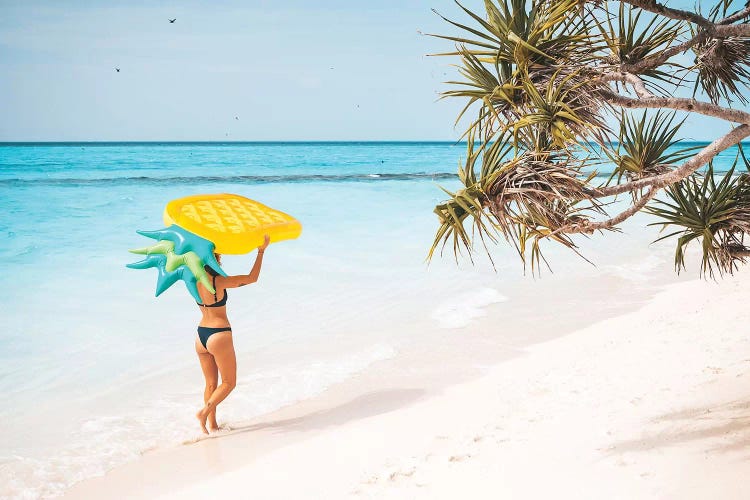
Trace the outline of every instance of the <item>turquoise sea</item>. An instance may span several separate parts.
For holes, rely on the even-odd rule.
[[[239,387],[220,411],[219,421],[247,418],[318,393],[375,363],[395,356],[404,345],[423,342],[434,329],[468,330],[484,308],[513,301],[515,283],[525,279],[517,256],[506,246],[495,250],[496,273],[482,257],[474,264],[447,256],[427,265],[425,258],[438,224],[432,208],[445,197],[439,187],[458,188],[455,174],[466,145],[452,143],[81,143],[0,145],[0,226],[4,325],[0,332],[0,389],[8,403],[0,411],[4,424],[0,444],[0,497],[36,498],[59,495],[73,482],[102,473],[153,448],[178,444],[197,429],[192,416],[202,402],[202,380],[192,347],[199,311],[180,283],[154,299],[155,273],[126,269],[124,265],[137,259],[126,250],[147,244],[135,229],[159,229],[163,207],[171,199],[198,193],[234,192],[295,215],[305,227],[300,239],[270,246],[259,284],[230,293],[229,307],[239,359]],[[622,267],[604,265],[597,268],[554,248],[550,255],[560,255],[557,277],[622,271]],[[594,240],[587,246],[593,259],[625,265],[636,256],[630,247]],[[252,265],[253,255],[225,257],[227,272],[246,273]],[[716,159],[717,171],[727,169],[737,152],[729,150]]]

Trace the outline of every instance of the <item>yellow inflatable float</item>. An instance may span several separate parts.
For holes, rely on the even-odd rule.
[[[170,201],[166,206],[163,216],[164,221],[167,226],[174,224],[214,243],[216,252],[222,254],[244,254],[252,251],[263,243],[264,235],[269,234],[272,243],[299,237],[302,230],[300,222],[287,214],[271,208],[253,200],[234,194],[223,193],[221,194],[206,194],[190,196]]]

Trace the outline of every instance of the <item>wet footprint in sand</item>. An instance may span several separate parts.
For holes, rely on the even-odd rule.
[[[198,434],[192,438],[187,439],[181,443],[183,444],[181,445],[189,445],[197,443],[201,441],[209,438],[209,435],[203,434],[204,433],[200,433]]]
[[[235,429],[228,424],[221,424],[217,430],[211,430],[209,434],[198,433],[195,437],[184,440],[181,445],[188,445],[195,444],[201,441],[221,437],[230,434]]]
[[[379,478],[377,475],[373,475],[368,478],[362,481],[361,480],[361,484],[373,485],[378,483],[379,482]]]
[[[389,476],[390,481],[395,481],[400,477],[409,477],[413,476],[416,471],[416,467],[412,467],[405,471],[399,470],[392,472]]]

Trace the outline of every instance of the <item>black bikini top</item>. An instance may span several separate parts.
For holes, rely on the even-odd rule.
[[[207,305],[205,304],[198,304],[199,306],[204,307],[222,307],[226,305],[228,296],[226,289],[225,289],[224,297],[220,300],[217,299],[216,293],[214,290],[214,295],[215,303]],[[216,285],[215,281],[217,276],[213,273],[213,286],[216,291]]]

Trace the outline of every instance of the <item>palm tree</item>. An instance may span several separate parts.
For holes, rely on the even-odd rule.
[[[477,238],[489,254],[487,243],[504,239],[516,248],[525,267],[528,261],[535,273],[543,262],[542,242],[553,241],[579,252],[572,235],[618,230],[618,225],[642,209],[659,218],[657,224],[670,231],[664,238],[677,238],[675,264],[678,271],[684,267],[685,248],[692,240],[700,243],[703,253],[701,272],[708,275],[732,273],[750,254],[745,238],[750,232],[750,176],[732,170],[717,180],[710,162],[718,153],[736,145],[739,151],[734,164],[749,167],[740,142],[750,135],[750,114],[734,104],[745,104],[750,72],[750,6],[731,0],[721,0],[706,12],[699,5],[697,13],[671,8],[654,0],[485,0],[481,15],[456,2],[468,21],[444,20],[460,30],[461,35],[430,35],[452,42],[455,48],[437,55],[457,59],[460,76],[442,96],[466,100],[457,120],[470,123],[461,137],[467,142],[467,157],[458,174],[463,187],[434,209],[441,221],[429,257],[450,242],[456,256],[464,249],[470,254]],[[677,113],[706,115],[723,121],[727,130],[705,147],[681,147]],[[614,165],[614,173],[605,182],[592,173],[603,161]],[[628,207],[620,213],[609,214],[610,202],[618,196],[626,198]],[[686,54],[692,54],[693,64],[684,64]],[[676,97],[686,89],[692,98]]]

